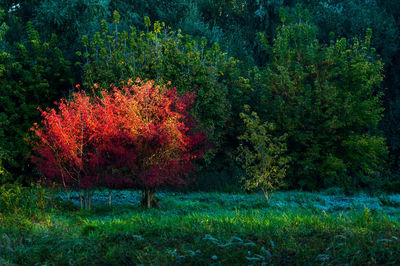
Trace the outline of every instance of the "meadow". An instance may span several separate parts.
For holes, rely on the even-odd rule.
[[[297,264],[301,265],[378,264],[400,264],[400,195],[385,195],[373,196],[361,193],[349,196],[334,189],[319,193],[294,191],[290,192],[275,192],[267,204],[262,194],[237,194],[196,192],[186,193],[167,191],[156,193],[161,208],[146,209],[140,205],[141,194],[137,191],[112,191],[112,205],[108,207],[108,191],[98,191],[93,194],[92,210],[80,209],[78,193],[71,193],[69,201],[65,192],[50,193],[49,189],[20,187],[2,188],[0,220],[0,265],[95,265],[128,264],[159,265],[279,265]]]

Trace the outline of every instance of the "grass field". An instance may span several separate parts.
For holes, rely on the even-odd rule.
[[[301,265],[376,264],[400,264],[400,195],[393,195],[376,198],[361,194],[351,197],[335,193],[275,192],[268,205],[261,194],[188,193],[161,192],[156,195],[160,200],[160,209],[146,209],[139,206],[140,192],[122,191],[113,191],[113,207],[107,207],[108,193],[99,191],[93,197],[93,210],[78,209],[77,195],[72,195],[72,201],[67,202],[65,194],[60,194],[46,206],[39,202],[37,209],[27,209],[32,202],[22,201],[13,209],[4,207],[5,197],[3,192],[3,210],[0,209],[0,265],[75,265],[148,264],[228,265],[297,264]]]

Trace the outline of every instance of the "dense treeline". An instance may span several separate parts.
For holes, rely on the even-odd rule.
[[[1,182],[17,181],[28,184],[39,176],[30,163],[30,126],[41,119],[36,107],[52,107],[54,101],[61,97],[70,98],[78,83],[97,95],[96,88],[119,85],[130,78],[150,79],[177,89],[178,93],[196,92],[196,100],[191,109],[191,115],[198,120],[202,131],[206,132],[212,146],[201,160],[197,160],[198,177],[192,188],[231,190],[238,185],[241,177],[246,176],[245,184],[250,189],[257,187],[268,190],[282,184],[288,188],[317,189],[338,186],[346,189],[379,187],[391,190],[400,189],[398,178],[400,154],[398,92],[400,44],[399,40],[400,6],[397,1],[366,0],[302,1],[302,7],[295,1],[240,0],[232,1],[199,0],[175,1],[149,0],[133,1],[106,0],[90,1],[0,1],[2,12],[0,72],[0,130]]]

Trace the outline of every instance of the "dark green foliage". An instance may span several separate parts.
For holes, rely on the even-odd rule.
[[[269,0],[247,1],[243,0],[227,1],[205,0],[173,0],[169,1],[159,0],[134,0],[125,1],[120,0],[70,1],[66,4],[62,1],[1,1],[0,6],[6,10],[14,10],[6,15],[6,21],[14,30],[8,33],[8,41],[15,41],[20,39],[19,35],[26,21],[31,20],[43,35],[47,36],[55,31],[60,38],[60,45],[68,58],[72,59],[73,52],[79,47],[78,39],[82,34],[93,35],[95,31],[99,30],[98,23],[102,18],[111,24],[113,10],[118,10],[123,19],[120,26],[123,30],[133,26],[144,29],[143,17],[148,16],[153,20],[165,21],[167,25],[175,29],[181,28],[185,34],[190,34],[197,37],[206,36],[210,43],[218,41],[223,49],[243,61],[246,69],[251,69],[255,65],[266,65],[270,56],[270,50],[264,50],[263,44],[274,36],[276,27],[279,23],[279,8],[284,7],[291,10],[298,1],[292,0]],[[384,99],[385,117],[381,126],[388,140],[393,170],[398,169],[400,154],[400,144],[398,122],[399,118],[398,101],[399,67],[400,63],[398,59],[400,48],[398,39],[399,31],[399,5],[397,0],[334,0],[326,0],[318,1],[306,0],[301,2],[305,8],[309,9],[315,23],[319,29],[318,36],[322,43],[328,44],[331,39],[330,34],[349,39],[363,36],[366,28],[372,28],[374,35],[371,41],[385,64],[385,73],[387,78],[382,85],[388,89]],[[234,120],[238,120],[237,114],[242,106],[241,104]],[[11,8],[18,3],[19,8]],[[237,137],[228,138],[230,142]]]
[[[54,33],[61,38],[58,45],[64,52],[68,58],[72,59],[74,52],[81,48],[79,40],[82,35],[93,34],[99,30],[99,24],[102,19],[107,19],[112,13],[109,9],[109,0],[104,1],[102,0],[83,0],[60,1],[46,0],[41,2],[34,10],[34,16],[32,20],[35,26],[43,36],[49,36]]]
[[[142,18],[146,16],[150,17],[152,20],[165,21],[167,25],[175,29],[179,28],[187,34],[195,36],[204,36],[212,42],[218,42],[223,41],[224,35],[220,27],[212,23],[209,23],[204,17],[203,8],[211,8],[210,1],[206,0],[191,1],[189,0],[173,0],[169,1],[159,0],[152,1],[140,0],[133,1],[113,0],[110,3],[110,9],[118,11],[124,19],[122,23],[128,26],[134,26],[138,27],[144,24]]]
[[[198,0],[194,1],[190,0],[169,0],[171,1],[157,0],[148,1],[146,0],[112,0],[101,2],[108,5],[109,17],[109,21],[113,10],[117,10],[123,19],[121,22],[121,28],[128,28],[131,26],[138,28],[143,27],[143,17],[148,16],[154,21],[164,21],[167,25],[176,30],[180,28],[184,33],[197,37],[205,36],[211,43],[215,42],[219,42],[224,49],[237,58],[252,64],[255,62],[259,63],[265,54],[256,39],[257,32],[262,31],[268,32],[270,38],[279,20],[278,12],[280,7],[284,5],[293,5],[294,0],[284,1],[275,0],[245,1],[244,0],[232,1]]]
[[[341,0],[331,1],[326,0],[322,1],[303,1],[305,6],[310,10],[314,21],[318,26],[320,30],[318,34],[322,42],[328,43],[330,39],[329,35],[332,31],[337,36],[342,36],[347,38],[360,37],[364,32],[366,28],[371,28],[374,34],[371,40],[371,45],[377,49],[378,54],[380,54],[385,65],[385,79],[382,87],[387,89],[383,98],[385,107],[384,118],[380,126],[383,130],[388,143],[391,160],[391,166],[393,170],[398,171],[399,167],[400,147],[400,130],[398,122],[400,118],[399,99],[400,70],[399,66],[400,48],[399,33],[400,21],[399,17],[400,11],[399,1],[385,0],[375,0],[371,1],[361,0]]]
[[[84,82],[88,88],[95,82],[108,86],[130,76],[176,82],[172,85],[183,91],[197,88],[200,95],[194,113],[209,133],[216,146],[214,153],[207,156],[209,163],[204,169],[202,182],[230,187],[240,171],[234,159],[239,137],[245,130],[239,117],[244,105],[249,104],[260,116],[262,121],[274,122],[283,135],[291,116],[295,122],[288,130],[297,129],[299,133],[288,137],[288,149],[296,151],[304,165],[318,165],[318,169],[301,167],[300,176],[289,169],[289,179],[299,180],[305,176],[303,187],[312,188],[317,185],[362,186],[375,184],[380,179],[387,179],[385,187],[397,189],[398,174],[390,178],[384,177],[378,158],[385,153],[376,124],[384,113],[380,126],[387,140],[392,172],[398,171],[400,163],[399,91],[400,77],[400,44],[399,40],[400,16],[399,2],[394,0],[344,0],[300,1],[310,11],[311,18],[306,18],[319,28],[305,38],[320,40],[316,52],[304,47],[305,54],[298,65],[285,66],[287,71],[297,71],[301,77],[290,76],[280,70],[282,63],[274,62],[274,58],[296,61],[296,56],[285,54],[277,55],[272,42],[280,22],[279,10],[283,8],[289,13],[296,9],[294,0],[221,1],[211,0],[127,0],[40,1],[36,0],[19,1],[3,0],[0,5],[5,11],[1,47],[6,53],[1,55],[5,73],[1,78],[6,85],[1,90],[17,87],[18,95],[0,94],[7,110],[0,110],[1,138],[0,153],[2,180],[11,180],[10,171],[17,176],[32,171],[24,161],[27,148],[22,138],[26,136],[26,128],[35,121],[35,112],[27,111],[30,107],[47,105],[71,87],[69,82],[57,81],[58,77],[75,77],[74,83]],[[345,67],[351,60],[334,51],[336,37],[346,37],[349,50],[363,49],[366,44],[359,40],[359,46],[352,46],[353,37],[363,41],[367,27],[372,29],[371,46],[376,48],[376,54],[368,49],[369,59],[359,57],[359,62],[381,58],[382,64],[371,64],[375,71],[368,86],[374,87],[374,94],[359,89],[366,80],[359,67]],[[276,72],[275,81],[287,75],[288,80],[302,83],[301,92],[306,99],[302,104],[293,105],[285,103],[298,103],[297,95],[281,101],[271,91],[273,76],[267,73],[271,70]],[[40,45],[52,43],[51,34],[56,33],[59,38],[56,44],[50,45],[46,63],[31,57],[30,36],[23,33],[29,20],[40,33]],[[373,96],[368,104],[358,106],[358,101],[339,94],[332,96],[315,95],[314,90],[320,85],[312,83],[317,74],[321,76],[334,95],[336,86],[361,92],[353,98]],[[348,117],[339,116],[335,129],[329,129],[325,120],[335,123],[331,115],[339,112],[345,101],[354,102],[354,106],[377,110],[366,116],[355,107],[351,114],[356,122],[354,130],[341,122],[353,123]],[[76,61],[75,53],[81,50],[82,68],[76,67],[73,74],[62,74],[70,71],[56,67],[57,56]],[[153,21],[165,21],[165,25],[151,25],[143,20],[146,15]],[[91,36],[87,40],[88,55],[80,40],[82,35]],[[16,45],[17,41],[27,48],[26,57]],[[385,110],[382,114],[381,104],[373,101],[379,94]],[[55,45],[62,50],[62,55],[52,55]],[[306,157],[302,147],[307,147],[314,156]],[[114,20],[114,9],[121,14],[121,19]],[[329,154],[324,150],[331,145],[337,147]],[[14,125],[26,123],[21,130],[14,130]],[[316,103],[320,100],[328,102],[327,106],[321,107]],[[113,54],[105,61],[105,57],[111,46]],[[317,137],[317,135],[336,136],[330,139]],[[36,84],[28,89],[18,89],[29,84]],[[132,53],[135,55],[135,64],[130,63]],[[43,71],[39,65],[56,71]],[[90,80],[97,77],[106,78],[101,81]],[[351,80],[351,76],[361,76],[359,80]],[[214,183],[216,174],[222,177]],[[344,138],[351,131],[352,138]],[[136,30],[136,36],[131,30],[132,25]],[[336,102],[332,107],[328,100]],[[298,181],[290,182],[297,187]],[[303,118],[305,123],[296,123]],[[241,60],[231,59],[231,55]],[[105,49],[98,49],[103,44]]]
[[[374,35],[371,39],[371,45],[376,48],[385,64],[390,62],[391,58],[398,49],[398,30],[395,23],[395,19],[390,14],[391,11],[382,7],[380,1],[360,0],[344,0],[328,1],[330,0],[319,1],[305,0],[303,6],[309,10],[313,21],[320,29],[318,33],[319,39],[328,44],[331,39],[330,34],[333,33],[337,36],[344,37],[350,39],[354,37],[361,38],[367,28],[372,28]]]
[[[386,1],[378,0],[379,4],[385,11],[388,19],[393,19],[395,24],[395,33],[391,36],[395,42],[395,52],[386,56],[387,60],[386,65],[386,77],[384,84],[387,89],[385,96],[385,116],[383,120],[382,127],[388,140],[388,144],[391,158],[391,168],[394,174],[391,182],[400,184],[399,176],[400,164],[400,122],[400,98],[400,43],[399,39],[400,27],[400,2],[391,0]],[[395,191],[400,192],[400,186],[398,185]]]
[[[348,187],[371,186],[382,174],[385,166],[384,161],[387,150],[384,139],[379,134],[377,127],[382,115],[381,94],[377,92],[383,78],[382,72],[383,64],[375,54],[374,49],[370,47],[371,31],[368,31],[364,40],[356,39],[349,41],[343,38],[332,42],[327,46],[320,44],[316,38],[316,28],[310,22],[309,14],[298,6],[293,16],[282,9],[282,22],[272,47],[272,61],[263,72],[259,108],[258,112],[262,118],[276,124],[278,135],[287,133],[288,154],[292,159],[288,174],[292,187],[300,187],[310,189],[335,185]]]
[[[6,171],[0,176],[0,183],[12,181],[20,181],[26,184],[31,181],[20,175],[31,172],[28,155],[30,150],[27,140],[29,136],[29,130],[33,123],[40,119],[40,113],[36,110],[39,106],[43,107],[48,106],[61,95],[61,91],[71,87],[71,76],[69,63],[63,58],[62,51],[57,48],[57,39],[54,34],[49,42],[42,42],[37,31],[33,27],[31,23],[27,23],[27,41],[23,43],[15,43],[15,49],[11,53],[2,49],[0,56],[0,155],[2,164]]]

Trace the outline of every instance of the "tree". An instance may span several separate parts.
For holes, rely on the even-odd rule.
[[[84,49],[77,53],[80,57],[80,65],[83,71],[83,85],[87,87],[96,82],[105,88],[112,84],[117,84],[128,77],[140,77],[153,80],[157,83],[167,84],[170,80],[170,87],[176,87],[179,93],[184,93],[191,90],[196,89],[196,100],[191,109],[191,114],[197,119],[203,131],[207,133],[209,139],[216,147],[206,154],[201,164],[210,169],[232,168],[234,149],[230,139],[236,140],[236,122],[239,118],[237,112],[233,117],[232,108],[240,110],[243,105],[241,101],[246,97],[246,89],[243,89],[249,82],[242,78],[238,65],[238,61],[222,51],[217,43],[209,45],[206,38],[194,38],[187,35],[183,36],[181,30],[173,31],[162,22],[151,23],[149,17],[145,18],[145,30],[140,30],[133,27],[128,31],[121,30],[121,23],[118,12],[114,12],[114,22],[110,25],[102,21],[102,31],[97,33],[90,37],[86,36],[82,37]]]
[[[49,105],[61,95],[61,88],[68,88],[71,84],[71,74],[70,63],[64,59],[61,51],[57,46],[57,37],[53,34],[48,42],[44,42],[39,38],[39,34],[33,27],[31,23],[28,23],[26,28],[27,40],[22,43],[15,43],[14,48],[11,52],[7,51],[5,40],[1,40],[0,63],[0,146],[1,156],[5,170],[3,175],[0,175],[0,182],[20,182],[28,185],[32,180],[32,169],[26,159],[30,151],[30,147],[24,139],[29,137],[29,129],[33,121],[39,119],[40,115],[36,110],[37,106]],[[4,23],[1,25],[2,35],[6,33],[7,28]]]
[[[399,27],[400,23],[399,19],[400,9],[399,1],[387,0],[339,0],[333,1],[326,0],[322,1],[303,1],[304,6],[308,8],[313,17],[313,21],[320,29],[318,33],[319,39],[324,43],[329,43],[330,39],[329,34],[334,32],[336,36],[342,36],[350,39],[354,37],[361,37],[366,28],[371,28],[374,34],[371,39],[371,44],[376,50],[384,64],[384,68],[385,78],[381,86],[381,90],[386,94],[383,96],[384,116],[380,124],[380,128],[384,131],[384,135],[387,139],[392,170],[396,173],[400,170],[400,130],[398,122],[400,118],[399,99],[400,64],[399,63],[400,54]]]
[[[85,207],[91,207],[87,203],[87,197],[91,197],[87,191],[99,183],[96,167],[99,161],[99,155],[97,148],[102,147],[105,132],[99,121],[99,111],[84,92],[74,93],[72,101],[61,100],[57,105],[59,110],[51,109],[47,109],[47,111],[41,111],[43,119],[41,125],[35,124],[32,129],[37,137],[33,144],[37,156],[33,157],[33,161],[37,166],[39,171],[46,176],[42,183],[49,184],[56,183],[62,186],[65,190],[70,189],[84,189]],[[108,124],[114,121],[107,120]],[[81,198],[81,208],[82,206],[82,196]]]
[[[256,112],[249,113],[249,106],[245,106],[245,112],[240,114],[245,126],[245,132],[239,138],[242,142],[238,148],[238,161],[242,164],[247,176],[244,180],[244,188],[250,190],[258,188],[262,190],[266,200],[269,200],[268,192],[276,189],[283,185],[289,158],[284,155],[286,151],[285,135],[277,137],[273,136],[275,128],[273,124],[266,122],[262,123]]]
[[[282,9],[282,24],[278,29],[272,48],[272,60],[263,73],[260,88],[260,101],[257,110],[263,121],[269,121],[275,124],[279,134],[288,134],[287,142],[288,154],[291,159],[288,176],[292,186],[311,189],[335,185],[348,187],[371,186],[382,173],[387,152],[385,141],[377,128],[383,112],[381,100],[382,94],[377,91],[382,81],[383,64],[370,45],[372,33],[369,29],[363,41],[357,38],[350,42],[343,38],[332,42],[327,46],[320,44],[316,38],[317,29],[310,21],[310,17],[307,11],[298,6],[293,14]]]
[[[83,91],[74,94],[71,101],[61,100],[58,106],[58,110],[52,109],[42,112],[43,121],[40,126],[36,124],[33,129],[38,139],[34,142],[37,155],[34,160],[40,170],[45,176],[45,182],[54,182],[68,189],[73,188],[88,190],[95,187],[119,188],[135,187],[143,190],[143,202],[147,207],[158,206],[154,196],[155,191],[158,187],[183,185],[187,182],[186,175],[195,169],[192,160],[203,157],[205,136],[202,132],[196,130],[196,124],[189,114],[189,107],[194,103],[195,93],[189,92],[179,96],[175,89],[168,89],[164,86],[155,86],[153,81],[144,83],[137,79],[135,84],[132,80],[128,80],[123,88],[119,89],[115,87],[110,91],[99,88],[100,96],[89,96]],[[89,197],[90,203],[90,193],[86,192]]]

